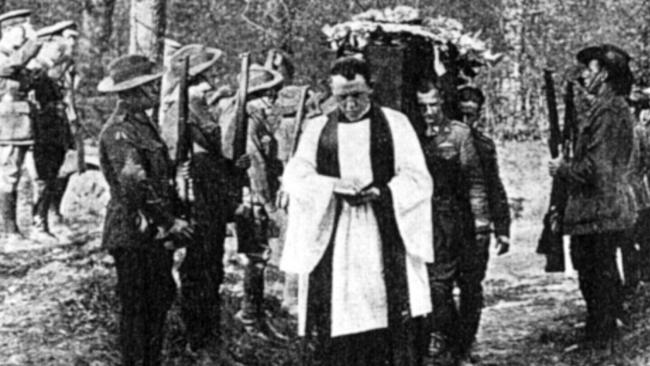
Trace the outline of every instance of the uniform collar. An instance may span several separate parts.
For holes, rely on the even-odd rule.
[[[426,125],[425,134],[425,136],[430,137],[434,137],[440,135],[445,135],[450,133],[451,131],[451,124],[449,120],[446,120],[440,124]]]

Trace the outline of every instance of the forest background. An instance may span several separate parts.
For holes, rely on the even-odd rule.
[[[620,46],[633,56],[632,68],[641,83],[650,84],[650,0],[345,0],[331,1],[309,0],[0,0],[0,10],[30,8],[35,10],[34,23],[37,28],[65,19],[76,20],[82,29],[78,65],[81,78],[80,103],[90,134],[96,133],[100,122],[107,113],[103,97],[97,95],[95,87],[110,60],[131,50],[160,56],[163,36],[184,43],[203,43],[226,51],[221,71],[226,81],[235,74],[239,65],[237,54],[246,51],[253,51],[253,60],[262,63],[268,49],[277,47],[291,55],[296,67],[295,82],[323,87],[323,77],[333,56],[321,31],[322,26],[348,20],[352,15],[368,9],[408,4],[420,9],[425,16],[447,16],[461,21],[467,32],[481,31],[481,39],[487,39],[494,52],[502,52],[507,56],[495,67],[483,69],[476,82],[484,88],[488,98],[485,111],[494,136],[508,140],[528,140],[543,137],[548,127],[541,70],[550,66],[555,72],[557,95],[561,96],[564,73],[574,62],[574,56],[580,48],[593,44],[608,43]],[[139,50],[142,36],[150,38],[150,44]]]

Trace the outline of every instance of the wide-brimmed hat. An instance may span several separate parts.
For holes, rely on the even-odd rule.
[[[61,34],[67,30],[71,30],[76,32],[77,26],[75,22],[70,20],[65,21],[61,21],[49,26],[44,27],[36,31],[36,35],[40,38],[44,38],[47,37]]]
[[[0,15],[0,24],[7,21],[15,19],[26,18],[30,17],[32,13],[32,10],[28,9],[19,9],[11,11],[1,14]]]
[[[460,102],[469,101],[473,101],[481,105],[485,102],[485,97],[481,89],[474,85],[466,84],[467,85],[462,85],[458,87],[458,99]]]
[[[187,57],[189,57],[189,76],[195,76],[200,74],[207,70],[215,64],[224,53],[220,49],[208,47],[200,44],[190,44],[180,48],[171,55],[171,69],[174,74],[178,76],[182,71],[182,61]]]
[[[155,64],[145,56],[141,55],[126,55],[118,58],[110,63],[108,67],[108,76],[100,81],[97,88],[99,92],[118,92],[125,91],[143,85],[160,78],[164,72],[155,71]]]
[[[631,59],[630,55],[619,47],[609,44],[603,44],[601,45],[588,47],[581,50],[576,57],[579,62],[586,65],[592,60],[599,60],[607,70],[615,72],[624,72],[629,69],[629,62]]]
[[[253,94],[260,91],[278,88],[283,84],[283,78],[282,74],[276,71],[257,64],[252,64],[249,69],[248,95]]]

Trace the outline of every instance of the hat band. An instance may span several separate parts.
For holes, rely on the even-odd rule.
[[[128,66],[130,67],[121,68],[112,72],[111,77],[115,83],[119,83],[140,76],[151,74],[153,69],[153,64],[149,62],[144,62],[146,63],[141,63]]]

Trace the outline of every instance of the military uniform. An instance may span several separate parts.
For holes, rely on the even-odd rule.
[[[484,279],[488,253],[488,241],[476,241],[476,234],[489,232],[489,216],[487,200],[487,194],[481,162],[477,153],[469,127],[457,121],[447,121],[439,126],[430,126],[422,142],[423,149],[429,170],[435,183],[433,202],[434,251],[436,259],[429,269],[432,301],[433,305],[433,327],[434,337],[441,336],[441,341],[447,344],[441,348],[459,347],[459,353],[472,342],[482,307],[482,294],[481,281]],[[456,309],[452,293],[455,281],[461,289],[459,310]]]
[[[269,109],[259,97],[247,102],[248,128],[246,154],[250,156],[251,165],[247,172],[250,184],[250,196],[244,198],[244,203],[238,207],[234,217],[238,241],[238,251],[248,257],[244,282],[244,298],[241,311],[236,316],[250,331],[256,326],[262,325],[279,335],[268,323],[261,323],[265,318],[263,306],[264,288],[264,273],[269,257],[269,247],[268,238],[270,222],[267,210],[275,211],[274,200],[279,187],[279,178],[282,173],[282,163],[278,157],[278,142],[274,136],[280,120],[270,115]],[[236,125],[235,120],[235,98],[222,101],[222,108],[218,111],[220,124],[223,132],[222,148],[226,157],[233,158],[233,144]],[[279,88],[282,82],[282,75],[272,70],[253,65],[250,70],[249,95],[255,95],[269,89]]]
[[[35,144],[33,157],[36,174],[33,175],[35,185],[33,215],[35,228],[49,235],[48,213],[52,202],[56,203],[57,183],[58,176],[68,150],[74,144],[70,125],[70,121],[76,120],[76,113],[70,90],[66,84],[70,82],[74,73],[74,64],[63,43],[55,38],[50,38],[30,66],[38,70],[45,70],[36,82],[34,95],[39,107],[34,123]],[[73,21],[59,22],[52,26],[41,29],[37,33],[40,38],[47,39],[61,34],[64,30],[77,28]]]
[[[0,45],[0,121],[0,176],[0,212],[3,219],[5,235],[19,235],[16,219],[17,188],[24,162],[30,158],[32,146],[34,142],[33,119],[36,112],[36,107],[28,98],[29,91],[33,89],[34,73],[27,70],[26,65],[39,51],[40,45],[36,40],[28,39],[20,46],[10,45],[3,39]],[[20,18],[28,19],[31,13],[28,9],[6,13],[0,16],[0,22]]]
[[[99,151],[101,168],[110,189],[111,198],[108,204],[103,233],[102,247],[109,251],[114,258],[118,281],[117,288],[121,303],[120,338],[123,365],[160,365],[164,320],[175,295],[175,287],[171,274],[173,253],[164,247],[161,234],[172,229],[176,221],[175,210],[177,198],[173,184],[174,172],[166,147],[155,125],[140,107],[129,104],[129,100],[120,100],[109,120],[101,130]],[[109,65],[110,76],[101,82],[98,89],[105,92],[113,92],[125,90],[154,81],[161,76],[152,73],[153,65],[143,56],[123,56]]]
[[[635,134],[639,139],[638,165],[633,169],[633,173],[637,176],[640,191],[637,196],[643,201],[637,200],[638,205],[638,217],[635,225],[634,236],[639,247],[639,253],[638,265],[640,280],[645,281],[650,280],[650,207],[650,196],[647,185],[649,177],[648,175],[650,167],[650,124],[647,121],[643,122],[639,122],[635,128]],[[648,201],[644,200],[649,197]]]
[[[633,146],[628,179],[635,198],[635,204],[638,215],[634,228],[630,230],[625,241],[620,245],[622,257],[626,292],[630,294],[634,292],[641,278],[641,273],[644,269],[641,265],[643,260],[642,254],[645,249],[644,226],[647,222],[643,221],[650,207],[650,193],[645,179],[648,169],[650,148],[645,127],[638,122],[634,128],[634,142]],[[635,247],[638,242],[640,251]]]
[[[597,60],[609,73],[610,80],[601,84],[599,89],[594,91],[595,99],[583,117],[579,119],[573,157],[561,163],[554,174],[569,183],[569,195],[563,221],[564,234],[571,235],[571,257],[578,274],[580,288],[587,305],[586,335],[588,340],[600,345],[611,340],[617,333],[616,319],[622,315],[622,287],[616,264],[616,247],[625,241],[629,229],[633,226],[636,216],[634,202],[627,179],[634,141],[633,134],[633,119],[623,95],[628,95],[632,79],[628,66],[629,56],[615,46],[604,45],[581,50],[577,57],[579,62],[586,65],[592,60]]]
[[[193,351],[204,350],[214,353],[220,344],[220,301],[219,290],[224,278],[223,267],[224,246],[229,203],[227,187],[234,178],[234,164],[222,155],[220,126],[211,114],[204,98],[191,95],[188,104],[188,123],[193,143],[190,171],[193,187],[194,199],[191,204],[191,216],[196,224],[194,243],[186,248],[186,255],[180,268],[182,301],[181,302],[181,314],[186,327],[186,332],[190,347]],[[216,63],[222,54],[221,50],[195,45],[188,45],[177,50],[171,57],[172,69],[185,58],[189,56],[189,79],[207,70]],[[175,151],[178,135],[178,99],[179,91],[177,86],[163,102],[162,108],[164,117],[161,125],[163,136],[171,151]],[[178,79],[180,75],[173,74],[169,77]]]

